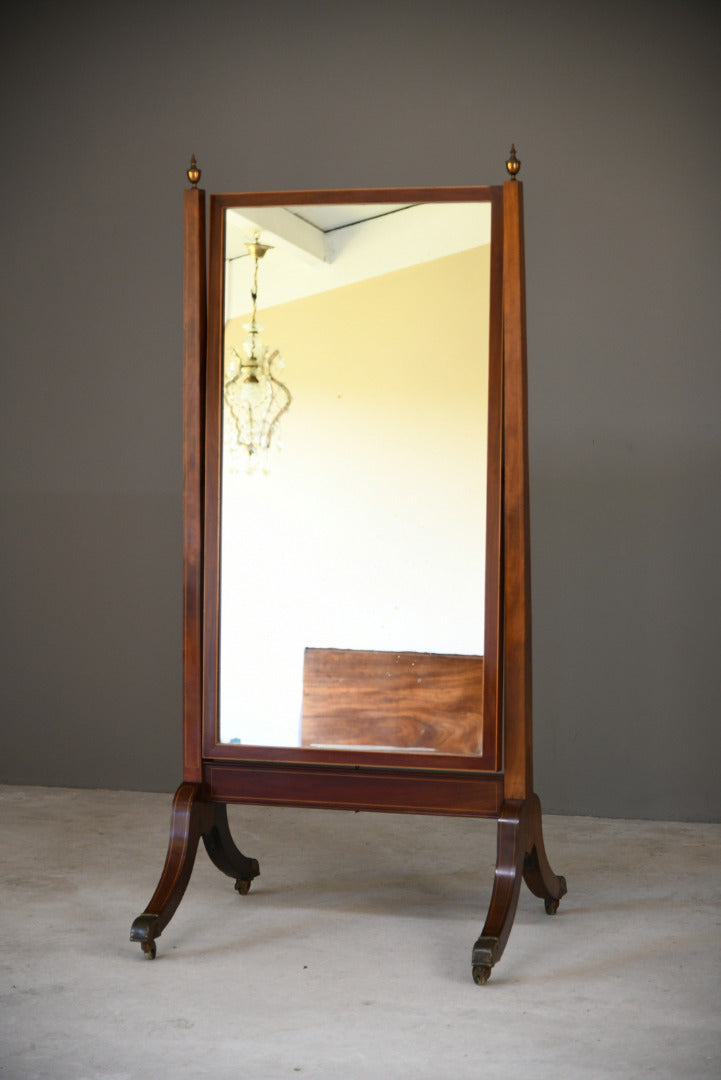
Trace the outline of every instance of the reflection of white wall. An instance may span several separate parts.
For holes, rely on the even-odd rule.
[[[273,456],[270,476],[224,474],[221,618],[221,737],[251,743],[293,746],[299,739],[303,653],[306,646],[483,654],[483,629],[489,248],[483,247],[261,312],[266,342],[280,348],[288,363],[284,374],[294,401],[284,421],[282,453]],[[228,324],[227,343],[244,336],[237,322]]]

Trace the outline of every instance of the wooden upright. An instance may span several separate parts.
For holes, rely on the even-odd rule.
[[[498,819],[497,862],[490,907],[483,931],[473,947],[472,966],[474,981],[483,984],[504,950],[513,922],[523,878],[534,895],[544,899],[547,914],[554,914],[566,889],[565,878],[553,874],[546,858],[542,834],[540,801],[533,791],[530,537],[526,325],[522,185],[513,177],[503,185],[504,235],[503,264],[504,403],[503,412],[504,443],[503,524],[504,629],[503,634],[504,679],[504,801]]]

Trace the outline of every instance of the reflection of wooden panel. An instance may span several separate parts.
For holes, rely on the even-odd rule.
[[[435,750],[444,753],[477,754],[481,749],[483,692],[483,658],[475,656],[306,648],[304,660],[302,746],[347,746]]]

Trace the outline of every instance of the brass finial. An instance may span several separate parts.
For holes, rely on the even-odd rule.
[[[187,171],[187,176],[193,188],[196,188],[201,175],[201,171],[197,166],[195,155],[193,154],[191,157],[190,167]]]
[[[515,180],[516,176],[520,169],[521,161],[517,158],[515,145],[512,144],[509,158],[506,162],[506,167],[512,181]]]

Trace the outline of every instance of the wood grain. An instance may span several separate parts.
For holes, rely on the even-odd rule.
[[[183,462],[183,776],[185,781],[199,782],[202,770],[202,735],[201,731],[203,676],[202,660],[203,556],[204,390],[206,338],[206,269],[205,192],[200,189],[191,189],[184,192],[184,219],[185,241],[184,277]]]
[[[418,814],[481,818],[496,817],[502,804],[503,779],[500,774],[443,771],[436,769],[394,769],[310,764],[306,762],[291,764],[284,762],[231,761],[225,764],[205,763],[204,780],[211,800],[227,803]]]
[[[302,746],[373,746],[381,749],[400,748],[478,755],[481,747],[483,720],[483,657],[425,653],[307,648],[304,660]]]
[[[503,570],[504,574],[504,752],[505,794],[507,799],[526,799],[533,791],[530,537],[527,374],[523,201],[523,188],[518,181],[504,183],[503,321],[504,331],[504,520]]]

